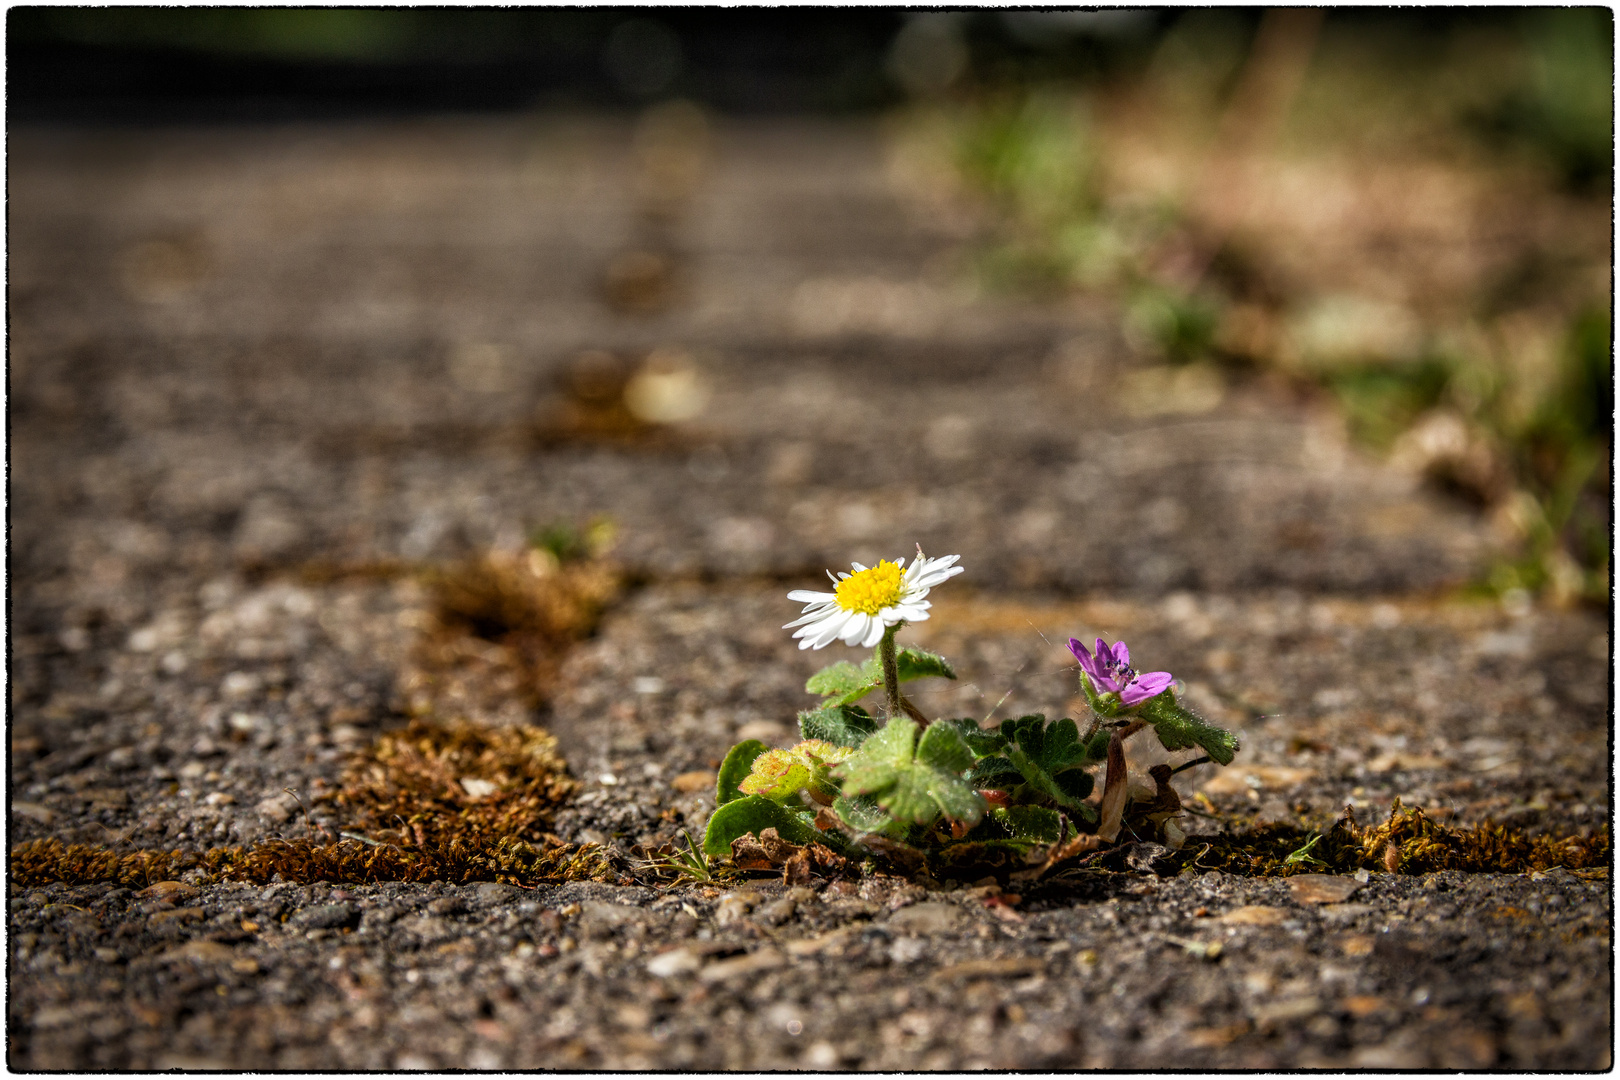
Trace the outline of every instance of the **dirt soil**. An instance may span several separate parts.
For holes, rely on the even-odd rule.
[[[961,678],[922,685],[916,701],[936,716],[1078,715],[1068,636],[1125,637],[1138,661],[1181,677],[1193,707],[1242,735],[1237,763],[1180,773],[1192,838],[1279,822],[1321,829],[1349,805],[1362,825],[1384,819],[1396,797],[1446,825],[1494,820],[1530,833],[1586,834],[1610,822],[1610,632],[1598,614],[1459,598],[1502,547],[1487,521],[1351,446],[1329,405],[1258,375],[1145,416],[1121,398],[1137,365],[1107,304],[986,298],[959,284],[960,227],[909,202],[887,173],[881,130],[854,122],[693,123],[548,116],[176,130],[15,129],[9,142],[11,612],[9,845],[48,839],[127,852],[261,844],[349,826],[333,795],[349,761],[416,713],[549,728],[579,790],[547,825],[561,840],[610,848],[608,880],[522,888],[494,882],[213,882],[193,870],[174,883],[17,884],[9,888],[8,1062],[13,1069],[964,1069],[1163,1068],[1608,1069],[1612,1042],[1612,899],[1607,869],[1270,879],[1202,869],[1087,873],[1027,888],[923,885],[881,873],[791,887],[770,876],[653,887],[638,858],[707,819],[718,760],[739,737],[788,742],[808,674],[848,651],[800,652],[782,628],[823,569],[910,553],[961,554],[965,568],[903,639],[950,656]],[[475,619],[448,627],[436,581],[488,553],[521,570],[534,529],[608,518],[606,608],[525,643]],[[1138,764],[1187,758],[1133,744]]]

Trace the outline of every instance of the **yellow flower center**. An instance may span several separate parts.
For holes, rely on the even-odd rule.
[[[855,573],[838,584],[835,591],[836,603],[846,610],[875,616],[884,608],[894,605],[900,598],[902,568],[894,562],[884,560],[874,566]]]

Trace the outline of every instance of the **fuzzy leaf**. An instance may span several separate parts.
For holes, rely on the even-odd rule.
[[[957,676],[951,664],[941,656],[918,649],[908,647],[899,650],[896,657],[897,672],[899,681],[905,682],[928,677],[941,677],[954,680]],[[879,668],[879,680],[881,683],[881,672]]]
[[[869,692],[874,685],[870,675],[861,668],[847,661],[840,661],[823,669],[810,677],[805,686],[808,692],[827,697],[834,697],[838,699],[834,704],[850,703]]]
[[[844,825],[859,833],[877,833],[896,839],[902,839],[906,832],[905,823],[897,822],[872,799],[865,797],[840,796],[832,803],[832,810]]]
[[[735,799],[718,808],[710,818],[704,835],[703,850],[706,855],[722,857],[730,854],[732,841],[751,832],[757,836],[765,829],[775,827],[782,839],[801,845],[816,842],[829,843],[829,835],[816,829],[808,815],[761,796],[753,795]],[[841,844],[835,837],[834,844]]]
[[[997,755],[979,759],[965,779],[974,787],[980,789],[1004,789],[1023,782],[1023,776],[1007,757]]]
[[[953,728],[942,729],[948,734],[927,741],[926,758],[917,756],[917,724],[908,717],[893,717],[884,728],[867,739],[858,752],[834,771],[843,779],[842,788],[846,795],[871,795],[893,818],[925,824],[943,814],[953,820],[976,824],[982,816],[985,803],[955,769],[941,769],[934,761],[953,763],[970,758],[970,753]]]
[[[1174,751],[1196,746],[1208,753],[1211,759],[1223,765],[1231,764],[1240,746],[1236,736],[1222,728],[1211,724],[1175,702],[1173,692],[1167,691],[1152,699],[1143,706],[1139,715],[1153,725],[1161,743],[1168,750]]]
[[[917,745],[917,760],[923,762],[950,773],[963,773],[974,764],[974,755],[960,732],[952,726],[936,723],[930,725],[923,733]]]
[[[990,816],[1015,839],[1054,843],[1060,839],[1060,816],[1058,812],[1046,808],[1030,806],[1016,806],[991,811]]]
[[[764,796],[780,802],[791,802],[800,790],[808,788],[830,796],[838,794],[827,776],[827,766],[842,762],[854,752],[850,748],[811,738],[789,748],[771,749],[754,759],[750,773],[738,786],[742,794]]]
[[[860,747],[877,728],[876,720],[858,706],[846,705],[831,705],[818,709],[799,713],[799,727],[802,738],[821,740],[835,745],[856,748]]]
[[[875,656],[858,666],[846,661],[840,661],[816,673],[806,682],[806,691],[824,696],[827,706],[852,704],[883,685],[883,675],[879,660]],[[925,677],[957,678],[953,667],[943,657],[914,648],[903,648],[896,654],[897,679],[902,683]]]
[[[1001,730],[1008,743],[1006,757],[1031,789],[1071,810],[1077,809],[1092,787],[1092,778],[1082,772],[1071,777],[1069,771],[1078,771],[1078,767],[1091,761],[1087,744],[1081,742],[1075,720],[1065,717],[1047,726],[1043,716],[1033,715],[1002,723]]]
[[[947,724],[953,727],[960,733],[975,756],[981,758],[998,753],[1005,748],[1006,740],[998,730],[987,730],[980,727],[977,721],[970,718],[958,718],[946,720],[937,720],[934,725]]]
[[[758,795],[780,802],[792,801],[799,791],[811,783],[812,769],[809,763],[790,750],[777,748],[768,750],[754,759],[750,772],[737,786],[743,795]]]
[[[716,796],[716,807],[720,806],[742,797],[744,793],[739,790],[739,785],[750,773],[754,760],[767,751],[765,745],[760,740],[747,740],[737,744],[729,751],[717,773]]]

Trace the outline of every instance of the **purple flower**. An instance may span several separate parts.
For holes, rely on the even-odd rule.
[[[1170,673],[1161,671],[1138,674],[1130,665],[1129,649],[1122,640],[1110,648],[1101,637],[1096,640],[1096,656],[1092,655],[1079,640],[1070,638],[1069,647],[1092,682],[1098,693],[1116,693],[1125,707],[1133,707],[1159,694],[1169,687],[1174,680]]]

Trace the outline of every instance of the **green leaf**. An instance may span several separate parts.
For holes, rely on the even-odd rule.
[[[1028,806],[1016,806],[991,811],[990,816],[1007,831],[1010,836],[1017,839],[1054,843],[1060,839],[1061,818],[1058,812],[1047,808]]]
[[[720,806],[743,797],[738,785],[750,774],[754,760],[766,751],[767,747],[760,740],[747,740],[734,746],[728,753],[718,770],[716,790],[716,807]]]
[[[963,773],[974,764],[974,756],[967,743],[959,731],[952,726],[937,723],[928,725],[917,745],[917,760],[949,773]]]
[[[840,661],[823,669],[810,677],[805,686],[808,692],[819,695],[839,698],[838,704],[849,703],[869,692],[875,685],[869,674],[860,667],[847,661]]]
[[[732,842],[749,833],[760,834],[765,828],[775,828],[782,839],[801,845],[819,842],[839,847],[842,841],[814,828],[809,815],[791,809],[761,796],[743,796],[727,803],[716,810],[708,822],[703,843],[703,852],[708,855],[722,857],[730,854]]]
[[[832,810],[845,825],[858,833],[876,833],[896,839],[903,839],[907,830],[905,823],[897,822],[872,799],[864,797],[839,796],[832,804]]]
[[[1094,785],[1094,778],[1090,773],[1082,769],[1073,769],[1060,773],[1054,778],[1059,787],[1075,801],[1083,800],[1092,792]]]
[[[1023,776],[1005,756],[992,756],[979,759],[965,779],[974,787],[980,789],[1004,789],[1023,782]]]
[[[859,667],[847,661],[840,661],[816,673],[806,682],[806,691],[824,696],[827,706],[852,704],[883,685],[883,674],[878,658],[874,656]],[[896,662],[898,679],[901,683],[925,677],[956,678],[954,669],[943,657],[917,649],[905,648],[897,653]]]
[[[814,775],[810,763],[788,749],[769,749],[755,759],[748,776],[738,784],[742,794],[758,795],[780,802],[796,801],[797,792],[811,784]]]
[[[837,768],[845,795],[870,795],[895,819],[925,824],[943,814],[952,820],[976,824],[983,815],[984,802],[959,774],[960,770],[940,767],[936,762],[953,763],[971,760],[971,755],[953,727],[942,729],[946,734],[926,740],[926,757],[918,758],[917,751],[917,724],[904,716],[890,719],[885,727],[868,738],[857,753]]]
[[[1081,742],[1076,722],[1071,718],[1063,718],[1047,726],[1044,716],[1031,715],[1002,723],[1001,730],[1008,743],[1006,758],[1032,790],[1071,810],[1076,810],[1091,789],[1092,781],[1088,774],[1078,771],[1080,766],[1091,762],[1087,743]],[[1069,776],[1070,771],[1075,771],[1079,775]]]
[[[1080,742],[1077,724],[1072,718],[1065,717],[1054,722],[1045,731],[1045,745],[1042,752],[1041,763],[1052,774],[1087,763],[1086,747]]]
[[[859,748],[877,728],[877,721],[857,705],[830,705],[819,709],[801,712],[798,719],[801,737],[805,739],[819,739],[836,745]]]
[[[951,664],[941,656],[918,649],[908,647],[898,651],[896,658],[897,673],[900,683],[928,677],[941,677],[954,680],[957,676]],[[881,668],[877,675],[881,683]]]
[[[960,733],[975,756],[981,758],[998,753],[1005,748],[1006,741],[1000,731],[982,729],[977,722],[971,718],[957,718],[959,719],[937,720],[934,725],[947,724],[953,727]]]
[[[1138,715],[1153,725],[1161,743],[1166,749],[1172,751],[1196,747],[1203,749],[1216,762],[1223,765],[1231,763],[1240,747],[1238,740],[1232,733],[1210,723],[1175,702],[1173,691],[1167,691],[1150,700],[1142,706]]]

